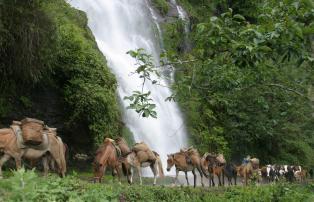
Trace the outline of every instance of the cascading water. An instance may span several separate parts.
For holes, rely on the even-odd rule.
[[[141,88],[142,80],[138,78],[138,75],[130,75],[136,70],[135,60],[125,53],[128,51],[143,48],[152,55],[157,65],[159,60],[160,50],[160,34],[156,32],[156,20],[153,15],[149,3],[145,0],[74,0],[69,2],[73,6],[86,12],[88,17],[88,24],[94,35],[100,49],[107,59],[109,66],[116,76],[118,83],[118,93],[124,109],[128,106],[128,102],[124,101],[123,98],[132,94],[133,91]],[[133,134],[136,142],[144,141],[154,150],[158,152],[162,159],[164,168],[166,165],[167,154],[176,152],[187,144],[185,127],[181,113],[176,103],[172,102],[165,102],[165,98],[171,95],[170,89],[154,85],[146,82],[144,88],[144,92],[151,91],[153,101],[156,105],[156,109],[158,117],[157,119],[151,118],[142,118],[137,113],[132,110],[124,110],[124,117],[124,121]],[[168,85],[168,81],[161,79],[161,85]]]
[[[177,4],[176,0],[171,0],[170,3],[172,3],[176,8],[178,13],[178,17],[184,22],[184,51],[189,52],[187,51],[191,50],[191,46],[189,41],[190,25],[190,20],[187,13],[186,12],[181,6]]]

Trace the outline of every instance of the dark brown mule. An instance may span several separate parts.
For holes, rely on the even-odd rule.
[[[228,184],[229,186],[235,184],[233,185],[237,185],[237,175],[236,166],[234,164],[230,163],[226,163],[223,168],[224,176],[226,176],[228,181]],[[234,183],[232,183],[232,178],[234,179]]]
[[[191,163],[187,163],[187,154],[184,152],[180,152],[168,155],[167,164],[167,171],[169,172],[172,167],[175,166],[176,172],[175,184],[177,184],[179,171],[183,171],[185,174],[187,185],[189,185],[189,181],[188,179],[187,172],[192,171],[192,172],[194,176],[194,187],[196,187],[196,180],[197,178],[195,170],[197,169],[200,174],[201,178],[201,182],[202,186],[204,186],[203,179],[203,173],[206,177],[207,174],[202,170],[201,161],[201,159],[199,153],[195,150],[189,157],[191,161]]]
[[[113,175],[116,173],[118,174],[119,182],[121,177],[120,172],[121,164],[119,160],[119,153],[118,149],[114,144],[114,140],[110,139],[111,138],[106,138],[101,146],[96,152],[96,156],[93,163],[94,171],[94,182],[101,182],[101,180],[107,167],[111,167]]]
[[[214,177],[216,175],[218,179],[218,185],[221,186],[224,184],[224,165],[220,164],[217,159],[217,156],[215,155],[210,154],[206,154],[202,157],[205,158],[203,165],[206,165],[208,169],[209,174],[209,186],[215,186]]]

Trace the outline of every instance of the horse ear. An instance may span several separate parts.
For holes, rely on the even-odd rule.
[[[168,159],[170,156],[168,153],[167,155]]]

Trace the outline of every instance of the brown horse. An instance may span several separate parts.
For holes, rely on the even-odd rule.
[[[54,134],[47,131],[43,134],[42,143],[38,145],[28,145],[23,143],[22,131],[19,125],[13,125],[12,128],[0,129],[0,149],[4,154],[0,159],[0,177],[2,177],[2,165],[12,157],[15,161],[18,170],[21,166],[21,159],[24,158],[31,160],[34,159],[38,159],[45,156],[48,152],[50,154],[56,162],[58,166],[58,172],[62,178],[65,176],[66,169],[66,165],[63,148],[63,143],[60,137],[58,137]],[[48,170],[48,163],[47,158],[43,158],[45,174],[47,174]]]
[[[244,179],[244,183],[242,184],[248,185],[248,180],[249,180],[253,177],[254,173],[257,173],[258,175],[259,167],[259,160],[255,158],[251,159],[250,159],[248,163],[242,165],[237,167],[237,175],[243,178]]]
[[[188,179],[187,172],[192,171],[192,172],[194,176],[194,187],[196,187],[196,180],[197,178],[195,170],[197,169],[200,174],[201,178],[201,182],[202,186],[204,186],[203,179],[203,173],[206,177],[207,175],[203,170],[201,164],[201,159],[199,153],[194,149],[193,148],[194,152],[189,156],[191,163],[187,163],[187,153],[180,151],[180,152],[168,155],[167,164],[167,171],[169,172],[172,167],[175,166],[176,172],[175,184],[177,184],[179,171],[183,171],[185,174],[187,185],[189,185],[189,181]]]
[[[39,160],[43,163],[44,169],[44,174],[47,175],[49,171],[50,170],[59,172],[58,171],[58,169],[55,164],[56,164],[56,162],[50,153],[47,153],[47,155],[45,155],[40,159],[33,159],[29,159],[31,168],[37,167],[36,166],[36,165]],[[63,143],[63,149],[66,163],[68,161],[69,157],[69,149],[66,143]]]
[[[223,186],[221,185],[224,184],[224,165],[219,163],[219,162],[216,155],[208,154],[204,154],[202,158],[205,159],[201,161],[203,161],[203,165],[206,165],[209,173],[209,186],[215,186],[214,177],[216,175],[218,179],[219,186]]]
[[[119,160],[119,155],[121,151],[114,145],[114,140],[113,140],[109,138],[105,138],[103,145],[96,151],[96,156],[93,163],[94,171],[94,183],[98,182],[100,183],[104,173],[107,167],[109,167],[112,169],[112,173],[114,176],[116,172],[118,174],[119,182],[121,177],[120,173],[121,163]]]

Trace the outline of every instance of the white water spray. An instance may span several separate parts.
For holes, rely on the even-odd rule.
[[[139,90],[142,84],[142,80],[138,78],[138,75],[131,75],[130,73],[136,71],[135,60],[125,53],[128,51],[143,48],[152,55],[156,64],[158,64],[160,52],[160,34],[153,30],[157,22],[146,0],[73,0],[70,4],[86,12],[88,17],[88,24],[94,35],[100,49],[107,59],[109,66],[116,76],[118,83],[118,93],[124,109],[128,106],[128,102],[123,100],[124,97],[131,95],[134,90]],[[171,95],[170,89],[154,85],[147,82],[144,87],[144,92],[151,91],[153,101],[156,105],[158,119],[150,118],[141,118],[134,110],[124,110],[124,121],[133,134],[136,142],[144,141],[154,150],[160,154],[165,168],[167,154],[176,152],[181,148],[187,146],[186,133],[182,115],[176,103],[172,102],[165,102],[165,99]],[[162,79],[161,84],[168,85],[168,81]]]

